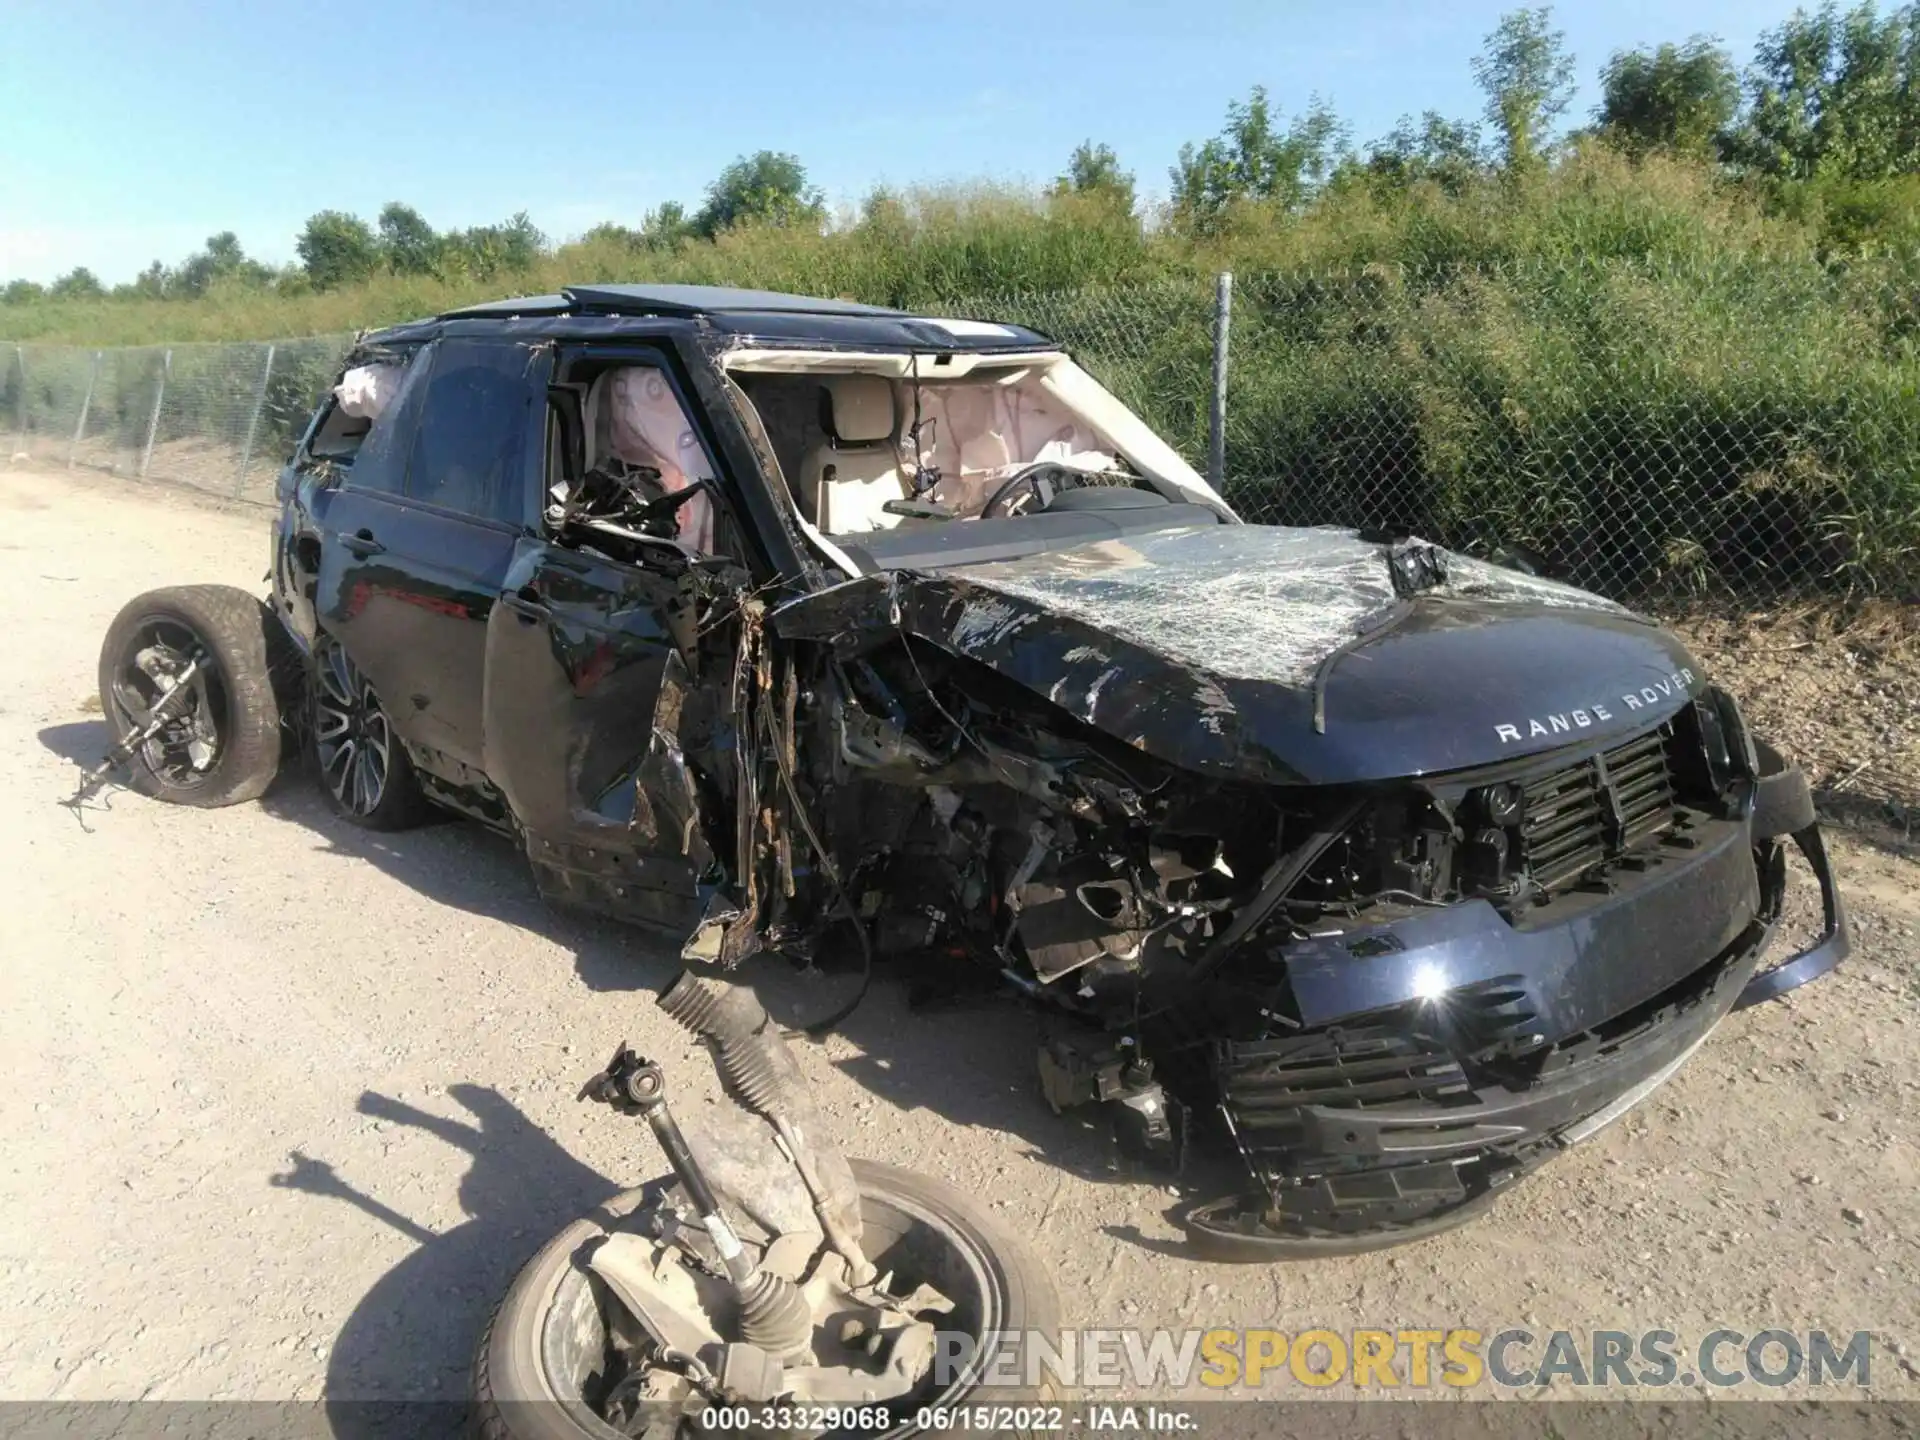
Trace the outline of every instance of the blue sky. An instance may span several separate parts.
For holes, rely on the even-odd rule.
[[[1421,109],[1478,116],[1468,62],[1507,4],[1499,0],[1348,0],[1340,5],[1227,0],[976,5],[934,0],[655,4],[568,0],[566,4],[228,0],[6,0],[0,22],[0,277],[44,280],[82,263],[110,283],[127,279],[154,257],[177,262],[217,230],[234,229],[250,254],[284,263],[305,216],[326,207],[373,215],[390,198],[410,201],[438,228],[491,222],[524,208],[556,239],[609,219],[630,223],[666,199],[696,204],[706,183],[735,155],[765,147],[796,152],[833,203],[852,203],[879,180],[902,184],[983,177],[1044,183],[1083,137],[1111,144],[1147,191],[1161,191],[1180,143],[1218,130],[1227,101],[1262,83],[1289,115],[1318,90],[1366,142]],[[1795,8],[1782,0],[1592,1],[1557,6],[1582,83],[1570,121],[1592,110],[1598,66],[1613,49],[1714,33],[1746,64],[1756,36]]]

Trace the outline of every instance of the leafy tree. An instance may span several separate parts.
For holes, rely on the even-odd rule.
[[[1076,147],[1069,160],[1066,172],[1056,178],[1053,188],[1054,195],[1081,194],[1110,198],[1116,205],[1131,211],[1135,201],[1135,181],[1132,173],[1122,170],[1115,152],[1109,146],[1086,140]]]
[[[228,230],[210,237],[202,251],[190,257],[170,276],[167,285],[168,291],[191,296],[199,296],[218,282],[235,282],[263,287],[273,281],[273,272],[266,266],[247,257],[234,233]]]
[[[696,223],[688,217],[683,206],[677,201],[668,201],[645,214],[639,234],[641,244],[646,248],[658,251],[672,251],[698,235]]]
[[[0,302],[9,305],[24,305],[33,303],[46,297],[46,288],[35,282],[19,279],[8,283],[0,295]]]
[[[327,209],[310,217],[296,243],[296,250],[314,287],[323,290],[366,279],[378,269],[381,259],[379,244],[371,228],[355,215]]]
[[[246,260],[243,249],[233,231],[226,231],[212,236],[207,240],[204,252],[215,268],[223,272],[237,270],[245,264]]]
[[[1242,200],[1266,200],[1291,209],[1303,203],[1330,172],[1346,132],[1329,107],[1316,96],[1304,112],[1281,131],[1272,112],[1264,86],[1255,86],[1246,102],[1230,101],[1225,128],[1198,148],[1184,144],[1170,173],[1174,212],[1184,227],[1202,234],[1215,230],[1231,205]]]
[[[310,277],[301,264],[290,262],[271,273],[271,286],[276,296],[287,297],[299,296],[310,293],[313,289]]]
[[[1486,116],[1499,137],[1505,164],[1511,171],[1526,168],[1539,160],[1541,147],[1551,125],[1569,106],[1574,88],[1574,57],[1566,51],[1564,32],[1552,28],[1550,6],[1512,11],[1503,16],[1472,63],[1473,78],[1487,96]]]
[[[383,207],[377,219],[380,246],[389,269],[398,274],[432,274],[439,256],[441,238],[415,208],[394,200]]]
[[[762,150],[749,157],[744,155],[725,168],[708,188],[706,202],[690,221],[694,233],[708,239],[744,221],[756,221],[778,225],[817,228],[825,217],[824,201],[819,191],[809,186],[805,168],[794,154]]]
[[[531,268],[548,249],[548,239],[524,210],[516,213],[502,225],[490,228],[496,236],[506,268],[517,271]]]
[[[636,250],[643,247],[643,236],[641,231],[612,221],[605,221],[592,226],[579,237],[579,243],[584,245],[613,244]]]
[[[671,251],[694,236],[693,226],[679,202],[665,202],[656,210],[646,212],[638,229],[613,222],[604,222],[587,231],[581,238],[583,243],[614,243],[634,251]]]
[[[1731,58],[1712,37],[1694,36],[1681,45],[1663,44],[1654,49],[1615,51],[1601,71],[1603,98],[1595,113],[1599,131],[1608,143],[1637,156],[1658,149],[1703,155],[1709,153],[1735,116],[1739,102],[1739,81]]]
[[[1402,185],[1424,180],[1436,181],[1448,194],[1460,194],[1481,171],[1482,144],[1478,127],[1468,122],[1453,121],[1429,109],[1418,120],[1404,115],[1390,133],[1370,146],[1363,165],[1369,176]]]
[[[447,233],[440,241],[436,273],[451,273],[475,279],[489,279],[501,273],[518,273],[531,268],[546,250],[547,238],[523,210],[503,223]]]
[[[1789,179],[1837,178],[1875,180],[1920,170],[1920,6],[1897,7],[1881,20],[1870,3],[1843,13],[1831,2],[1813,13],[1801,12],[1762,36],[1746,79],[1751,103],[1747,120],[1731,145],[1731,158],[1750,169]]]
[[[96,299],[105,295],[105,289],[91,270],[85,267],[78,267],[55,280],[46,292],[54,299]]]
[[[167,298],[173,291],[173,276],[161,260],[156,259],[137,277],[129,288],[136,297],[147,299]]]

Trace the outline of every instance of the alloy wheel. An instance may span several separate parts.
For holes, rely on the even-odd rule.
[[[324,640],[317,657],[313,723],[316,751],[322,778],[333,798],[352,815],[369,816],[378,808],[387,791],[391,762],[392,735],[388,719],[371,685],[337,641]]]

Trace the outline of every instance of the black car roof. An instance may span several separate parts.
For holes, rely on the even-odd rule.
[[[589,286],[570,286],[563,293],[578,307],[625,313],[726,315],[747,312],[773,312],[824,315],[861,315],[903,317],[909,312],[842,299],[828,299],[762,290],[683,284],[613,284]]]
[[[513,328],[524,334],[526,322],[549,320],[572,335],[616,334],[631,328],[623,322],[633,319],[700,320],[714,330],[789,344],[819,343],[826,346],[956,350],[1026,349],[1052,344],[1044,335],[1025,327],[994,322],[952,321],[854,301],[730,287],[675,284],[606,284],[570,286],[555,294],[503,299],[450,310],[432,319],[393,327],[366,338],[372,342],[422,338],[444,322],[519,322]]]

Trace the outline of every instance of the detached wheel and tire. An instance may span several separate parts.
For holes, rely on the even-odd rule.
[[[553,1237],[521,1270],[479,1342],[473,1379],[472,1432],[486,1440],[617,1440],[622,1435],[600,1415],[598,1390],[609,1367],[608,1291],[582,1264],[583,1252],[657,1197],[667,1181],[624,1193]],[[1058,1345],[1062,1314],[1055,1287],[1035,1253],[981,1206],[951,1186],[893,1166],[855,1159],[850,1164],[862,1198],[863,1249],[882,1273],[892,1272],[897,1293],[930,1282],[956,1303],[941,1325],[974,1336],[1038,1331]],[[882,1435],[927,1434],[912,1423],[921,1406],[958,1406],[971,1403],[1045,1408],[1061,1401],[1046,1375],[1039,1389],[980,1388],[978,1372],[981,1357],[952,1386],[896,1404],[897,1425]]]
[[[314,646],[311,686],[310,743],[323,788],[335,812],[356,826],[380,832],[410,827],[425,818],[428,806],[406,751],[394,736],[386,709],[370,682],[336,639],[322,633]]]
[[[285,677],[293,648],[266,604],[247,592],[228,586],[198,585],[156,589],[126,604],[108,628],[99,659],[98,678],[103,714],[116,746],[160,717],[160,728],[133,752],[129,785],[140,793],[179,804],[211,808],[257,799],[277,776],[282,753],[282,699],[276,683]]]

